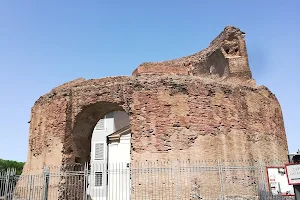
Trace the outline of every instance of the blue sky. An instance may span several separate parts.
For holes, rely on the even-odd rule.
[[[27,156],[30,110],[36,100],[41,96],[62,83],[81,77],[88,79],[130,74],[139,64],[145,61],[160,61],[188,55],[199,51],[208,46],[209,42],[222,31],[226,25],[233,25],[238,27],[247,34],[246,39],[250,65],[253,75],[259,85],[266,85],[278,98],[282,107],[290,152],[294,152],[300,147],[299,118],[300,108],[298,104],[300,99],[299,59],[300,35],[300,0],[281,1],[277,0],[269,1],[254,0],[248,1],[233,0],[221,1],[178,0],[126,1],[103,1],[99,0],[81,1],[74,0],[70,1],[21,1],[2,0],[0,4],[0,65],[1,69],[0,90],[1,94],[0,103],[1,112],[0,117],[1,130],[0,135],[0,158],[25,161]]]

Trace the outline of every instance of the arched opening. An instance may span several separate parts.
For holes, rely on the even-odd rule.
[[[86,184],[87,194],[92,198],[100,198],[104,200],[112,197],[114,199],[123,199],[129,197],[130,173],[129,165],[130,161],[130,140],[131,136],[130,129],[130,122],[129,117],[122,107],[115,103],[101,102],[83,108],[76,118],[73,131],[73,140],[75,144],[77,152],[74,152],[76,156],[75,162],[82,164],[89,163],[89,176],[87,186]],[[112,193],[112,189],[117,189],[119,193]]]
[[[220,50],[216,50],[216,51],[212,53],[209,57],[207,64],[207,67],[209,74],[213,75],[217,75],[220,77],[227,75],[226,73],[228,66],[228,62],[226,58],[225,58],[223,54]],[[229,51],[229,49],[227,49],[226,52]]]
[[[80,113],[76,116],[72,133],[73,142],[74,148],[70,148],[72,152],[74,150],[77,152],[74,152],[75,158],[72,158],[75,163],[82,164],[89,163],[94,160],[93,157],[95,158],[93,151],[93,147],[95,147],[95,143],[96,141],[105,143],[108,145],[107,140],[108,136],[113,133],[122,128],[129,125],[129,116],[120,105],[116,103],[104,102],[97,102],[97,103],[84,107]],[[102,130],[98,130],[103,122],[107,123],[109,127],[106,131]],[[91,141],[94,139],[95,141]]]

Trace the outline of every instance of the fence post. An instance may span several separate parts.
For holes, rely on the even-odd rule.
[[[26,185],[29,186],[28,189],[27,194],[27,198],[25,199],[30,200],[31,191],[32,183],[32,175],[28,175],[28,177],[29,181],[28,179],[29,184]]]
[[[83,200],[87,200],[87,193],[88,179],[88,163],[85,163],[84,168],[84,187],[83,196]]]
[[[179,183],[178,174],[179,172],[178,167],[178,163],[176,159],[173,163],[174,165],[175,179],[175,184],[176,188],[175,186],[176,190],[175,188],[176,192],[175,191],[176,195],[176,200],[180,199],[179,198],[179,191],[180,193],[179,188]]]
[[[47,168],[44,168],[43,173],[43,193],[42,200],[47,200],[48,198],[48,194],[49,178],[49,173],[50,175],[49,170],[49,168],[45,167]]]
[[[5,182],[4,197],[5,200],[7,200],[8,194],[9,183],[10,177],[10,169],[7,169],[6,173]]]
[[[258,193],[261,194],[263,193],[263,197],[264,195],[263,199],[267,199],[267,192],[268,192],[266,188],[265,172],[265,167],[264,169],[265,165],[264,166],[262,162],[261,162],[259,162],[259,166],[261,178],[262,186],[259,187],[261,191]]]
[[[220,185],[221,195],[221,199],[223,200],[225,199],[224,196],[225,195],[224,192],[223,177],[223,173],[222,170],[223,172],[222,164],[221,160],[218,160],[218,169],[219,173]]]

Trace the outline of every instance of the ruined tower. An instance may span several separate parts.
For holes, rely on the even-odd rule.
[[[276,160],[281,163],[286,161],[288,148],[280,104],[274,94],[265,87],[256,85],[250,70],[245,42],[245,33],[234,27],[228,26],[211,42],[208,48],[189,56],[168,61],[144,63],[137,67],[131,76],[111,77],[91,80],[79,79],[67,83],[55,88],[38,99],[32,108],[30,126],[28,158],[24,168],[24,172],[30,172],[40,170],[45,166],[64,166],[73,164],[77,162],[82,163],[89,161],[91,134],[98,120],[106,114],[112,111],[126,111],[130,118],[131,144],[131,161],[149,160],[200,159],[223,159]]]

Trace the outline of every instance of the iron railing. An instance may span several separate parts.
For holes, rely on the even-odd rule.
[[[17,176],[14,170],[10,170],[0,173],[0,199],[11,200],[54,200],[59,199],[86,200],[90,199],[97,200],[171,200],[226,199],[294,199],[293,197],[279,195],[271,195],[269,188],[265,163],[242,161],[236,162],[232,161],[228,162],[218,160],[218,161],[161,161],[150,162],[114,163],[105,164],[97,163],[87,164],[80,167],[65,168],[59,167],[46,167],[35,172],[31,171],[30,173],[24,171],[21,176]]]

